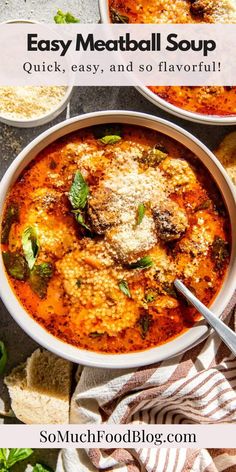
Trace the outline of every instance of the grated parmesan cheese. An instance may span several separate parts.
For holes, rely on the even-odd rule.
[[[24,119],[26,120],[43,116],[44,115],[54,108],[56,108],[65,95],[68,87],[58,86],[19,86],[15,87],[7,86],[2,86],[0,89],[0,115],[7,118],[19,120]]]

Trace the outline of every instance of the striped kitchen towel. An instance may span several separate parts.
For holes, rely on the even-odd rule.
[[[236,421],[236,360],[214,332],[205,341],[183,354],[163,362],[135,370],[116,370],[84,368],[72,400],[71,409],[71,423],[86,423],[91,424],[105,422],[111,424],[124,423],[147,424],[215,424]],[[111,451],[93,449],[86,452],[82,450],[62,450],[57,472],[84,472],[100,470],[122,472],[197,472],[236,471],[236,450],[211,450],[151,448],[129,450],[119,449]],[[235,296],[225,311],[224,316],[231,326],[235,327],[236,312],[232,309],[236,301]]]

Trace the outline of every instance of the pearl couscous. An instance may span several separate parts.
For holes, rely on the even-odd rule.
[[[143,350],[168,341],[193,325],[199,316],[176,292],[173,283],[179,277],[208,306],[222,286],[230,255],[230,227],[228,215],[220,194],[208,172],[188,150],[170,138],[154,131],[133,126],[108,125],[79,131],[55,142],[41,152],[20,175],[7,197],[1,232],[3,258],[10,282],[17,296],[30,315],[48,331],[64,341],[84,349],[108,353],[122,353]]]

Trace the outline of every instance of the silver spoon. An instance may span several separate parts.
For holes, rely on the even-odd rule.
[[[188,289],[180,280],[176,279],[174,282],[175,287],[203,316],[207,321],[211,327],[215,330],[223,341],[236,357],[236,333],[227,326],[222,320],[218,318]]]

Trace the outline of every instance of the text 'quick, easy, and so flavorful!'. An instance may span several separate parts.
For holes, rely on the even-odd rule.
[[[169,23],[173,24],[177,23],[223,23],[232,24],[236,23],[236,0],[178,0],[174,1],[158,0],[109,0],[110,14],[110,18],[113,23],[139,23],[162,24]],[[164,100],[178,107],[188,111],[207,115],[224,116],[232,116],[236,114],[236,86],[204,86],[200,87],[186,86],[154,86],[149,87],[151,91]]]
[[[229,262],[230,252],[230,222],[221,195],[209,173],[189,150],[168,137],[149,129],[132,126],[108,125],[84,129],[57,141],[41,152],[20,175],[7,197],[1,232],[3,258],[10,283],[16,295],[29,314],[49,332],[64,341],[84,349],[106,353],[127,353],[147,349],[168,341],[193,326],[199,315],[175,290],[173,283],[179,277],[207,306],[211,303],[221,288]]]

